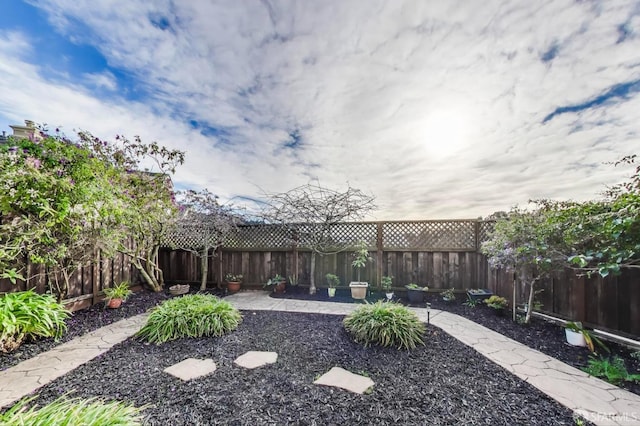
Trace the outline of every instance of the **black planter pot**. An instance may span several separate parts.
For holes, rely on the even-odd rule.
[[[485,289],[479,289],[477,293],[472,293],[468,290],[467,293],[468,298],[476,302],[481,302],[494,294],[490,291]]]
[[[407,289],[407,296],[410,303],[423,303],[424,301],[424,296],[425,292],[422,290]]]

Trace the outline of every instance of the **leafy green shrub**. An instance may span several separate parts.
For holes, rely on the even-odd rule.
[[[582,370],[595,377],[602,378],[611,383],[616,385],[623,381],[631,381],[640,382],[640,374],[629,374],[622,359],[617,356],[615,356],[610,359],[606,358],[600,358],[590,357],[587,367]]]
[[[18,348],[25,338],[52,337],[58,339],[66,330],[65,319],[69,317],[69,312],[51,295],[40,295],[30,290],[21,292],[8,293],[0,297],[0,352],[8,353]]]
[[[507,307],[508,305],[506,298],[501,297],[497,295],[493,295],[486,299],[485,298],[484,302],[487,306],[492,308],[495,309],[503,309]]]
[[[145,325],[137,334],[138,337],[145,339],[149,342],[158,344],[185,337],[220,336],[236,329],[243,319],[240,312],[229,303],[212,295],[194,294],[168,300],[152,309]]]
[[[112,425],[125,426],[141,425],[143,418],[141,411],[147,407],[137,408],[131,405],[116,401],[105,402],[94,398],[85,399],[75,398],[68,398],[64,396],[40,408],[35,406],[27,407],[34,397],[21,400],[0,416],[0,425],[24,425],[41,426],[56,425],[61,426],[94,425],[108,426]]]
[[[345,317],[343,323],[345,327],[353,336],[356,341],[365,345],[376,344],[383,346],[396,346],[400,349],[413,349],[419,344],[424,344],[423,337],[425,326],[414,313],[402,305],[397,303],[383,302],[379,301],[374,304],[363,305]]]

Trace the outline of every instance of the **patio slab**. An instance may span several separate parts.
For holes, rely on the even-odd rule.
[[[184,381],[188,381],[194,379],[211,374],[218,368],[212,359],[201,359],[189,358],[164,369],[163,371]]]
[[[340,367],[332,367],[329,371],[313,382],[314,384],[323,385],[341,388],[354,393],[363,394],[368,389],[374,386],[374,382],[368,377],[352,373]]]
[[[277,361],[278,355],[276,352],[256,351],[249,351],[244,354],[238,357],[234,361],[234,363],[239,366],[244,368],[251,369],[257,368],[262,366],[275,363]]]

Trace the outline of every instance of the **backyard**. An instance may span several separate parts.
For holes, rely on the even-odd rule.
[[[130,402],[138,406],[153,405],[143,411],[148,424],[370,424],[374,421],[381,424],[574,424],[572,412],[434,326],[428,326],[425,333],[425,345],[411,351],[400,351],[394,348],[365,347],[354,342],[344,330],[341,316],[274,312],[243,311],[244,320],[237,330],[223,337],[178,340],[160,345],[151,345],[136,339],[130,339],[39,390],[36,402],[43,404],[69,392],[74,396],[89,397],[96,396]],[[370,393],[358,395],[342,390],[311,384],[315,379],[334,366],[340,366],[352,372],[368,376],[376,383]],[[218,369],[210,376],[187,382],[183,382],[162,372],[164,368],[190,357],[215,359]],[[255,370],[245,370],[232,365],[234,358],[249,350],[277,351],[279,357],[276,364]],[[106,323],[100,316],[108,311],[93,309],[90,314],[79,312],[84,324],[71,322],[69,332]],[[152,300],[162,301],[166,296],[145,294],[135,295],[130,301],[132,314]],[[26,344],[23,357],[35,354]]]

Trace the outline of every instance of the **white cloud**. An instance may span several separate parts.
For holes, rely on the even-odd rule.
[[[634,2],[578,3],[566,0],[539,5],[529,1],[451,2],[395,1],[253,2],[209,2],[49,0],[39,3],[59,30],[78,41],[94,44],[106,56],[109,63],[135,75],[152,97],[140,103],[98,98],[80,85],[47,82],[32,63],[21,56],[6,70],[6,60],[29,48],[27,35],[0,33],[0,72],[9,76],[0,83],[0,90],[11,95],[12,103],[0,99],[0,114],[15,120],[31,118],[91,129],[100,134],[139,133],[187,151],[187,163],[175,178],[183,184],[205,187],[225,197],[259,195],[258,186],[270,192],[284,191],[317,176],[327,186],[344,186],[346,181],[378,196],[378,218],[476,217],[539,197],[583,199],[593,197],[607,184],[621,179],[621,171],[600,163],[637,150],[637,98],[578,113],[561,114],[542,125],[542,119],[559,107],[580,104],[599,95],[615,84],[640,79],[638,41],[632,40],[617,45],[619,25],[631,19]],[[190,119],[227,131],[226,141],[201,135],[187,125]],[[86,75],[94,85],[112,90],[118,86],[113,74]],[[301,134],[301,145],[295,150],[283,147],[294,129]],[[553,50],[557,56],[545,63],[541,58]]]

